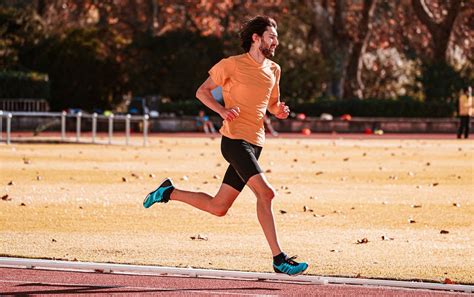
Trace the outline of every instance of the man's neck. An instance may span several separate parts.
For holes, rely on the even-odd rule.
[[[266,58],[259,49],[255,48],[256,47],[251,47],[248,53],[253,59],[255,61],[259,64],[263,64]]]

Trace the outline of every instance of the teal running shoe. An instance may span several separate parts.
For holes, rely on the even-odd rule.
[[[143,207],[147,208],[151,207],[153,204],[158,203],[168,203],[171,192],[174,188],[173,184],[171,179],[167,178],[160,184],[160,185],[157,189],[149,193],[146,197],[143,202]]]
[[[307,270],[308,266],[308,264],[303,262],[301,264],[293,260],[297,258],[295,257],[297,256],[289,257],[285,255],[285,260],[280,263],[277,265],[274,260],[273,265],[274,271],[277,273],[281,273],[291,275],[297,275],[301,274]]]

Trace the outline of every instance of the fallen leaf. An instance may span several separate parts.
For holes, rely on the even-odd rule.
[[[357,240],[356,244],[365,244],[369,242],[370,241],[366,238],[361,238],[363,239]]]
[[[448,278],[444,278],[446,279],[442,282],[445,284],[455,284],[455,282]]]
[[[190,238],[193,240],[197,240],[208,241],[208,237],[206,236],[204,236],[200,234],[196,235],[198,236],[191,236]]]
[[[440,233],[441,234],[449,234],[449,231],[445,230],[441,230]]]

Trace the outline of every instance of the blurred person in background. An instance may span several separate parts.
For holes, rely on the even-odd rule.
[[[465,139],[469,137],[470,119],[472,115],[473,104],[472,95],[472,90],[471,86],[462,89],[460,93],[458,107],[458,114],[460,119],[459,128],[457,134],[457,138],[460,138],[463,134]]]
[[[216,131],[214,125],[210,120],[208,116],[205,114],[204,110],[200,110],[197,117],[196,118],[196,125],[199,131],[204,132],[207,134],[211,134],[216,133]]]

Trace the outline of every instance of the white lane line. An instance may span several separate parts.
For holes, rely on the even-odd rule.
[[[469,285],[446,284],[430,282],[408,281],[401,281],[378,279],[371,279],[340,277],[329,277],[305,275],[293,276],[271,273],[263,273],[231,271],[204,269],[195,269],[139,265],[114,264],[87,262],[77,262],[19,258],[0,257],[0,267],[46,268],[53,269],[69,269],[91,271],[132,273],[173,276],[204,277],[247,280],[284,281],[293,283],[318,285],[331,283],[332,284],[363,285],[367,286],[388,287],[392,287],[412,289],[426,289],[446,291],[454,291],[471,293],[474,292],[474,286]]]

